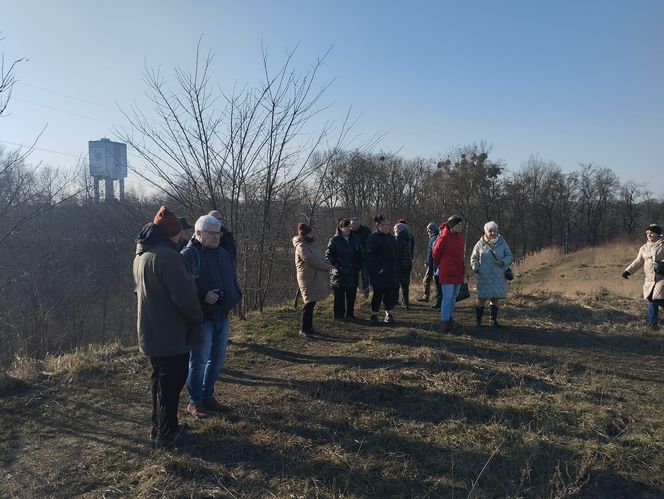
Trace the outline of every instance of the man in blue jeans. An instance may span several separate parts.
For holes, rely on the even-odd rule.
[[[228,314],[240,300],[241,294],[230,255],[227,251],[219,246],[221,224],[214,216],[204,215],[195,222],[195,233],[182,254],[195,279],[199,299],[205,319],[201,332],[200,344],[192,349],[187,384],[189,396],[188,412],[197,418],[208,417],[208,412],[220,412],[224,407],[214,398],[214,386],[223,366],[226,354],[229,330],[228,323]]]

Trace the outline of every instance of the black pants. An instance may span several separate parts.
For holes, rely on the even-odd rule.
[[[373,294],[371,302],[371,310],[374,314],[378,312],[380,308],[381,302],[382,302],[386,311],[392,310],[394,306],[394,301],[396,293],[394,286],[388,287],[379,287],[373,286]]]
[[[304,304],[303,308],[301,324],[301,330],[306,333],[313,333],[313,314],[314,308],[317,302],[313,301]]]
[[[406,279],[400,279],[398,284],[395,289],[394,304],[396,304],[399,300],[399,292],[401,289],[402,295],[403,305],[408,307],[409,303],[409,292],[410,278]]]
[[[335,318],[354,317],[354,306],[356,298],[357,289],[356,287],[346,288],[335,288],[333,289],[334,293],[334,304],[333,309]]]
[[[177,414],[180,394],[186,382],[189,368],[189,352],[181,355],[169,357],[150,357],[152,368],[151,382],[152,394],[152,433],[154,437],[159,437],[178,429],[178,419]]]

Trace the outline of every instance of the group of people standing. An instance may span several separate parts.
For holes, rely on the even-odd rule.
[[[229,333],[228,313],[240,302],[241,292],[236,276],[236,250],[233,234],[224,227],[221,213],[213,211],[196,219],[193,236],[189,238],[186,219],[178,217],[166,207],[162,205],[152,221],[144,226],[137,239],[133,270],[138,307],[137,328],[140,351],[150,358],[152,369],[151,381],[152,395],[152,423],[150,437],[156,447],[166,448],[172,446],[183,432],[177,416],[179,396],[186,383],[189,394],[188,413],[197,418],[204,418],[224,410],[224,406],[214,397],[214,387],[225,360]]]
[[[393,227],[385,217],[378,215],[373,220],[376,229],[372,232],[357,219],[338,219],[336,232],[329,241],[325,253],[315,245],[311,227],[303,223],[299,224],[297,234],[293,239],[298,286],[304,302],[300,335],[310,337],[316,334],[313,324],[313,311],[316,303],[328,296],[330,284],[334,294],[334,319],[355,320],[354,308],[357,290],[362,276],[361,291],[368,297],[370,284],[372,290],[369,323],[378,324],[381,305],[385,314],[382,320],[387,323],[395,322],[393,311],[401,296],[404,311],[410,309],[409,289],[415,249],[415,240],[405,220],[399,220]],[[431,286],[435,281],[436,295],[435,308],[441,307],[442,333],[454,332],[454,308],[460,289],[467,280],[465,261],[466,243],[463,235],[464,223],[462,217],[454,215],[439,227],[432,222],[427,226],[428,248],[425,264],[424,295],[419,301],[429,301]],[[484,234],[474,247],[471,258],[471,266],[477,277],[476,325],[481,327],[486,301],[490,302],[491,325],[498,327],[499,302],[507,293],[507,271],[512,263],[512,253],[504,238],[498,234],[498,225],[490,221],[484,228]]]

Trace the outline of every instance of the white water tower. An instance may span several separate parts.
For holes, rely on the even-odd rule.
[[[111,141],[107,137],[97,141],[89,141],[89,162],[90,174],[94,180],[95,200],[99,201],[99,183],[102,179],[105,184],[105,200],[108,202],[115,199],[114,192],[114,181],[118,179],[119,187],[119,199],[124,201],[125,193],[124,180],[127,176],[127,151],[126,144]]]

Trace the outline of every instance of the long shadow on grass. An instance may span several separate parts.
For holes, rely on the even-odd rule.
[[[609,334],[603,335],[581,331],[557,331],[548,329],[544,331],[536,328],[515,326],[491,330],[485,328],[473,333],[473,336],[513,344],[575,349],[599,350],[614,353],[664,356],[664,337],[647,337],[632,335],[621,335]]]

